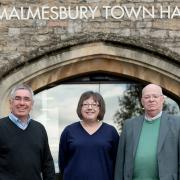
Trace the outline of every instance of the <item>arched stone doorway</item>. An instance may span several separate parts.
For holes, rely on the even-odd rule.
[[[9,92],[13,85],[24,82],[28,83],[32,87],[34,91],[38,91],[48,85],[54,82],[59,81],[63,81],[69,78],[75,77],[84,74],[95,72],[104,72],[112,74],[115,74],[120,77],[127,77],[138,80],[144,83],[150,82],[155,83],[160,85],[173,96],[178,99],[180,95],[179,81],[180,74],[179,69],[175,63],[170,60],[166,57],[155,54],[144,50],[121,45],[113,44],[105,42],[92,42],[94,43],[76,45],[70,48],[64,49],[42,56],[35,61],[29,64],[26,64],[15,71],[11,73],[2,79],[0,86],[0,90],[1,92],[0,96],[1,100],[0,110],[0,114],[6,115],[8,111],[8,105],[7,101]]]
[[[133,81],[137,81],[143,84],[150,83],[154,83],[158,84],[163,87],[164,90],[175,99],[180,100],[180,94],[179,81],[180,74],[178,66],[176,64],[166,57],[151,53],[151,52],[140,49],[104,42],[93,42],[95,43],[83,44],[77,45],[70,48],[62,49],[40,57],[36,59],[31,63],[23,65],[3,78],[0,83],[0,96],[1,100],[0,109],[0,114],[4,116],[9,112],[8,103],[8,95],[10,90],[15,84],[24,82],[29,84],[35,92],[39,92],[48,87],[54,86],[54,84],[60,84],[70,79],[94,73],[101,73],[105,74],[114,75],[120,79],[122,78],[129,79]]]

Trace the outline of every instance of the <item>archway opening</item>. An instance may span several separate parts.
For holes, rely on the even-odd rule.
[[[58,148],[60,135],[65,126],[79,120],[76,114],[76,109],[79,98],[82,93],[86,91],[91,90],[101,93],[105,100],[106,104],[106,113],[104,119],[104,121],[116,127],[120,133],[122,120],[123,116],[120,117],[119,114],[124,114],[125,118],[129,112],[130,117],[134,116],[139,114],[142,109],[139,101],[140,97],[140,93],[146,82],[136,80],[127,76],[120,76],[104,72],[95,72],[93,73],[88,73],[64,80],[65,81],[56,81],[45,86],[35,91],[35,104],[34,109],[32,114],[34,118],[44,124],[48,134],[50,146],[54,161],[57,173],[59,172],[58,165]],[[180,113],[179,106],[180,102],[175,98],[169,96],[169,92],[165,89],[164,93],[166,96],[166,104],[165,108],[171,113]],[[119,102],[123,101],[123,103]]]

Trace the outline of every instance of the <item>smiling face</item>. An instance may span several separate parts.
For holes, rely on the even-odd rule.
[[[26,89],[19,89],[15,92],[14,97],[13,96],[10,100],[10,109],[13,114],[22,121],[27,121],[29,114],[32,108],[33,102],[31,93]]]
[[[93,98],[94,97],[91,97],[83,101],[82,107],[81,109],[81,113],[84,121],[97,121],[97,117],[98,117],[100,111],[98,102],[95,102]]]
[[[164,97],[162,93],[162,89],[158,86],[154,84],[150,84],[148,85],[144,88],[142,92],[142,96],[141,101],[143,106],[145,110],[146,115],[149,117],[154,117],[159,114],[162,110],[164,101]]]

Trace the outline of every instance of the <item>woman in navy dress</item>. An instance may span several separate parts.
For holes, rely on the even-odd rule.
[[[59,149],[59,164],[60,172],[63,176],[63,180],[114,180],[114,169],[117,151],[119,136],[115,128],[107,123],[102,122],[105,112],[105,104],[104,100],[100,94],[92,91],[89,91],[82,94],[79,100],[77,109],[77,113],[81,121],[73,123],[65,128],[61,135]]]

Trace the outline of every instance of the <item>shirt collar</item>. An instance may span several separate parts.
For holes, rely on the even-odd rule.
[[[12,113],[10,113],[9,116],[10,120],[14,123],[20,128],[24,130],[26,129],[31,120],[31,118],[29,114],[28,116],[28,120],[25,122],[22,121]]]
[[[160,113],[153,117],[152,118],[148,117],[145,115],[145,119],[148,121],[152,121],[161,117],[162,113],[162,110]]]

